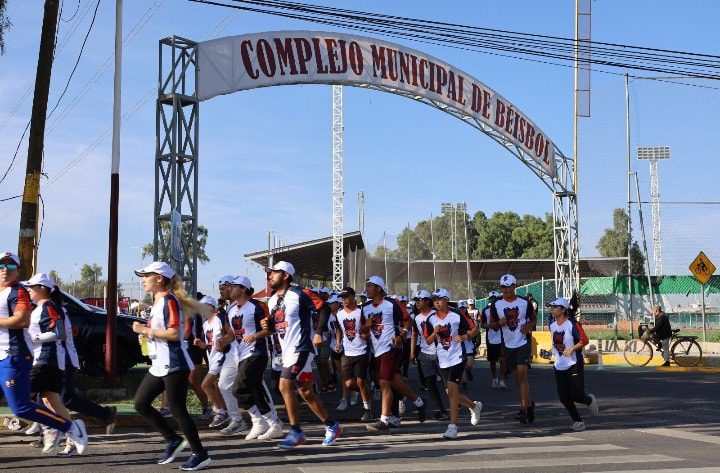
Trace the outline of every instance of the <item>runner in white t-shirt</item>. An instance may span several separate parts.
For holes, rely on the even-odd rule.
[[[582,352],[583,347],[589,342],[580,323],[573,318],[569,318],[570,302],[561,296],[547,304],[555,321],[549,326],[552,338],[552,353],[555,358],[554,369],[559,399],[568,411],[573,421],[572,430],[577,431],[585,430],[585,425],[574,403],[584,404],[589,407],[593,415],[597,415],[599,410],[594,394],[585,394],[584,385],[584,362]]]
[[[514,372],[519,393],[521,409],[515,418],[522,423],[531,423],[535,421],[534,403],[531,398],[528,380],[528,370],[532,361],[531,344],[528,340],[528,335],[536,322],[532,308],[526,299],[516,295],[517,280],[511,273],[501,276],[500,283],[502,298],[496,301],[491,307],[493,318],[498,318],[502,331],[502,355],[505,359],[508,372]]]
[[[507,375],[507,371],[505,361],[501,354],[502,340],[501,328],[497,319],[492,316],[491,311],[491,307],[496,301],[502,297],[498,291],[491,291],[488,295],[488,305],[480,312],[479,321],[480,327],[486,330],[486,351],[491,373],[493,378],[491,387],[506,390],[507,388],[504,381]],[[500,367],[500,373],[498,374],[496,367],[499,361]]]
[[[212,314],[203,321],[202,332],[202,337],[194,339],[194,345],[199,348],[207,350],[208,367],[208,371],[203,380],[201,385],[211,402],[214,415],[224,419],[228,417],[225,410],[225,404],[218,386],[218,380],[221,368],[225,360],[225,354],[217,349],[217,340],[221,338],[224,324],[220,316],[217,311],[217,303],[214,298],[205,295],[199,302],[207,306]]]

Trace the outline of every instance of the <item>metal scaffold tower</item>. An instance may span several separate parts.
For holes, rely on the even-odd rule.
[[[637,155],[639,160],[648,160],[650,168],[650,183],[651,205],[653,253],[654,275],[659,276],[663,274],[662,251],[662,243],[660,209],[659,179],[658,170],[658,160],[665,160],[670,158],[670,147],[642,147],[637,149]]]
[[[333,84],[332,89],[332,204],[333,210],[332,215],[333,237],[333,278],[332,285],[334,290],[340,291],[343,286],[343,216],[344,212],[343,201],[344,194],[343,181],[343,95],[342,86]]]

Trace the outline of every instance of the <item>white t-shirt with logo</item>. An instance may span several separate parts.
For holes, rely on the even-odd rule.
[[[487,344],[497,345],[502,343],[502,336],[501,329],[496,329],[486,328],[486,338]],[[490,305],[483,309],[481,316],[481,323],[486,326],[492,322],[491,311]]]
[[[376,306],[370,300],[363,305],[362,312],[366,320],[371,321],[370,336],[373,345],[375,357],[379,357],[392,349],[392,339],[400,334],[404,323],[409,319],[409,314],[403,305],[399,302],[390,298],[384,298],[381,303]]]
[[[521,332],[520,328],[528,322],[527,312],[528,306],[527,300],[517,297],[511,303],[503,299],[499,299],[495,304],[499,320],[505,319],[507,324],[501,326],[503,343],[506,348],[519,348],[527,344],[527,335]]]
[[[436,313],[433,309],[425,315],[421,313],[416,315],[414,320],[415,326],[421,352],[430,355],[437,355],[437,349],[435,344],[430,345],[426,343],[425,336],[425,328],[427,324],[428,319]]]
[[[442,327],[435,339],[435,344],[437,348],[437,355],[440,368],[449,368],[465,362],[465,358],[467,354],[465,343],[456,341],[455,337],[459,335],[464,335],[471,331],[475,326],[474,322],[467,317],[457,312],[451,310],[442,318],[436,313],[429,317],[425,326],[424,335],[429,336],[432,334],[437,326]]]
[[[567,370],[578,363],[578,351],[573,351],[570,357],[563,356],[563,352],[567,349],[572,347],[579,342],[587,343],[587,338],[582,327],[579,323],[567,318],[561,325],[554,321],[550,326],[550,330],[552,337],[552,352],[555,357],[555,361],[554,365],[556,370],[561,371]]]
[[[353,311],[348,311],[344,308],[340,308],[336,315],[339,327],[343,334],[342,344],[345,356],[358,356],[367,354],[367,340],[360,337],[360,329],[365,322],[365,319],[361,312],[361,308],[357,307]]]

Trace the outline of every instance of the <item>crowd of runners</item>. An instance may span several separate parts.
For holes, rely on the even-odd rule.
[[[172,268],[164,262],[154,262],[136,273],[154,300],[147,323],[136,322],[132,329],[146,342],[151,366],[134,394],[135,410],[164,438],[166,447],[157,464],[170,464],[188,445],[193,453],[179,468],[190,471],[206,468],[212,461],[187,410],[187,392],[192,388],[204,406],[202,417],[225,435],[244,434],[245,440],[277,440],[277,448],[290,449],[306,442],[298,411],[303,402],[325,426],[323,446],[332,446],[344,431],[331,413],[362,402],[361,418],[370,432],[387,433],[398,429],[410,405],[420,423],[428,418],[449,421],[443,438],[457,439],[460,405],[468,409],[471,426],[479,425],[483,404],[463,391],[470,380],[481,331],[486,331],[486,351],[492,376],[492,388],[507,390],[506,378],[512,374],[520,401],[516,419],[526,424],[535,422],[535,407],[527,377],[532,358],[531,333],[537,323],[538,303],[515,294],[517,282],[511,273],[501,277],[498,290],[488,293],[488,305],[478,312],[474,299],[452,303],[448,289],[420,290],[412,298],[389,296],[382,277],[369,276],[361,293],[348,286],[336,293],[324,288],[303,289],[294,282],[295,270],[291,263],[279,262],[267,269],[267,282],[272,294],[266,303],[253,298],[254,289],[248,277],[227,275],[219,280],[219,299],[210,296],[190,297]],[[50,454],[65,440],[65,449],[59,455],[83,454],[89,440],[82,420],[72,420],[70,410],[102,420],[108,434],[114,430],[116,411],[79,396],[72,384],[78,364],[69,317],[64,313],[56,284],[44,272],[19,282],[19,258],[11,252],[0,253],[0,383],[12,413],[33,423],[26,432],[43,435],[38,447]],[[548,304],[551,312],[552,353],[559,400],[568,409],[575,432],[586,428],[575,403],[587,405],[593,415],[599,412],[595,396],[585,393],[582,349],[589,341],[574,316],[578,302],[559,297]],[[318,394],[340,389],[343,397],[335,408],[328,410]],[[408,369],[414,362],[420,381],[417,391],[408,384]],[[281,398],[289,425],[287,430],[275,409],[274,395]],[[417,392],[422,391],[433,398],[434,411],[427,413],[428,401]],[[162,395],[163,408],[157,410],[152,403]],[[166,418],[173,417],[181,432],[176,432]],[[264,379],[268,366],[271,372],[269,387]],[[243,410],[252,422],[246,425]]]

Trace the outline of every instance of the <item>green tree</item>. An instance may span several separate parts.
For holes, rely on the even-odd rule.
[[[5,41],[4,43],[5,35],[5,31],[11,27],[12,25],[7,16],[7,0],[0,0],[0,55],[3,55],[5,51]]]
[[[629,220],[627,212],[621,208],[616,208],[613,212],[613,227],[607,228],[598,241],[596,246],[602,257],[627,257],[628,253],[628,222]],[[645,275],[645,258],[637,242],[633,240],[630,248],[631,262],[631,275],[639,277]]]
[[[197,233],[198,237],[197,241],[198,245],[198,261],[201,263],[209,262],[210,260],[205,251],[205,249],[208,237],[208,231],[205,226],[198,225]],[[183,241],[191,239],[191,230],[192,228],[188,221],[182,224],[181,237]],[[164,241],[169,241],[170,237],[170,223],[166,221],[161,221],[161,228]],[[153,244],[152,242],[145,245],[142,249],[142,259],[153,257]]]

